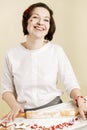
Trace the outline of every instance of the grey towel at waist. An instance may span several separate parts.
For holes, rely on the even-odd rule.
[[[50,102],[46,104],[35,108],[27,109],[23,110],[26,112],[27,111],[31,111],[40,109],[51,106],[56,105],[62,103],[62,101],[60,97],[61,96],[58,96]]]

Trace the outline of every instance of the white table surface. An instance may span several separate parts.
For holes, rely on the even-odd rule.
[[[39,127],[39,125],[44,126],[48,128],[50,127],[48,126],[56,125],[60,123],[61,125],[61,122],[65,122],[69,121],[65,119],[67,118],[63,118],[61,121],[61,119],[53,118],[50,118],[46,119],[18,119],[16,120],[18,124],[20,124],[24,122],[24,124],[27,124],[32,125],[37,124]],[[78,121],[74,123],[76,124],[68,127],[64,127],[64,129],[62,130],[87,130],[87,123],[85,123],[85,122],[81,120],[80,122]],[[17,128],[20,128],[18,125]],[[28,130],[27,128],[26,130]]]
[[[80,128],[74,129],[77,130],[87,130],[87,126],[85,126]]]

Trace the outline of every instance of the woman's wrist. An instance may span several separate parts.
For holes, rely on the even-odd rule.
[[[82,105],[82,103],[86,103],[86,98],[84,96],[80,95],[81,96],[77,96],[74,100],[76,106],[79,107],[79,105]]]

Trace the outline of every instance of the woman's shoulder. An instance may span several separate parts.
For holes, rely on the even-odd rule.
[[[63,51],[63,48],[60,44],[52,42],[51,45],[54,50],[60,52],[58,51]]]
[[[9,48],[6,52],[6,54],[16,53],[16,52],[20,51],[20,44],[16,44],[15,46]]]
[[[19,51],[20,53],[20,44],[16,44],[15,46],[11,47],[10,48],[6,50],[5,55],[5,57],[11,57],[15,55],[15,56],[18,55]]]

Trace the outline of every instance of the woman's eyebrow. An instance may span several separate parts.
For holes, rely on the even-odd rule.
[[[40,15],[36,13],[32,13],[32,15],[36,15],[38,16]],[[49,16],[45,16],[45,18],[49,18],[50,20],[50,17]]]

